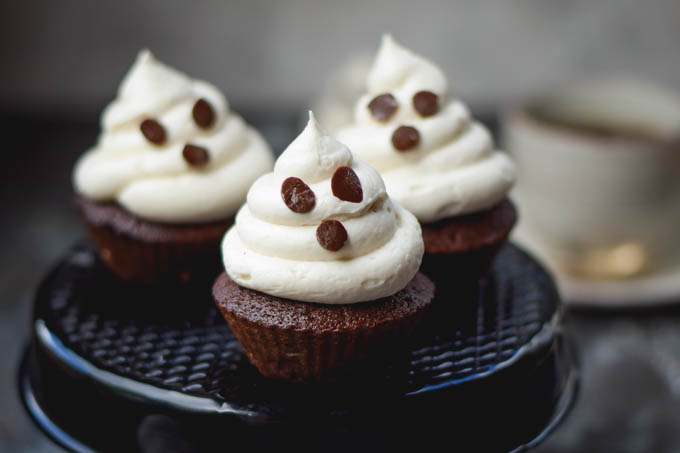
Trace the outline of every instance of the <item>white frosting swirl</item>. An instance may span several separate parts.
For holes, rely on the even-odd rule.
[[[224,237],[222,249],[225,268],[230,277],[241,286],[276,296],[301,301],[331,304],[347,304],[378,299],[391,295],[404,288],[418,271],[424,250],[419,223],[414,216],[389,199],[380,175],[371,167],[353,156],[346,146],[323,133],[310,111],[310,120],[303,132],[293,141],[278,159],[273,172],[260,177],[249,190],[246,203],[237,214],[235,224]],[[316,205],[307,213],[297,213],[288,208],[281,196],[282,183],[289,177],[299,177],[315,193]],[[330,183],[335,172],[341,166],[351,167],[360,181],[364,198],[358,203],[340,200],[333,193]],[[348,239],[340,250],[333,252],[322,247],[317,240],[316,231],[323,220],[339,220],[347,231]]]
[[[107,106],[101,117],[102,132],[96,146],[84,154],[76,164],[73,179],[76,190],[85,197],[98,201],[115,201],[132,213],[147,220],[172,223],[192,223],[226,219],[235,213],[244,200],[250,184],[259,176],[272,168],[273,158],[270,148],[261,136],[244,122],[242,118],[230,111],[227,101],[217,88],[203,81],[195,80],[157,61],[148,50],[143,50],[122,82],[116,99]],[[192,117],[192,109],[198,99],[204,99],[211,105],[215,118],[210,128],[203,129],[196,125]],[[147,118],[155,120],[165,128],[166,140],[161,146],[150,143],[140,131],[140,124]],[[205,148],[209,156],[208,164],[200,168],[192,168],[183,157],[183,149],[187,143]]]
[[[449,95],[446,79],[440,69],[430,62],[397,44],[390,36],[386,34],[367,80],[368,92],[359,99],[355,108],[355,123],[339,132],[338,139],[349,146],[356,154],[380,171],[390,195],[423,222],[432,222],[444,218],[484,210],[505,198],[515,179],[515,167],[506,154],[495,152],[491,135],[485,127],[472,119],[465,105]],[[375,119],[368,108],[369,102],[378,95],[389,93],[397,100],[398,108],[388,121],[382,122]],[[413,150],[400,152],[393,147],[391,139],[393,132],[401,125],[416,127],[421,140]],[[423,117],[413,107],[413,96],[420,91],[429,91],[437,95],[439,109],[434,116]]]

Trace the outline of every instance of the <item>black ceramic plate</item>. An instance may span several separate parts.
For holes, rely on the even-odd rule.
[[[489,276],[450,302],[453,308],[427,320],[408,351],[401,356],[377,360],[349,376],[314,385],[291,385],[266,380],[250,365],[210,299],[210,282],[195,287],[152,289],[122,284],[111,277],[88,246],[75,246],[42,283],[35,302],[35,346],[26,359],[22,384],[27,406],[42,427],[76,451],[85,448],[113,451],[222,451],[225,435],[230,443],[259,448],[286,445],[300,449],[353,450],[377,450],[412,444],[417,447],[445,440],[463,445],[473,441],[479,451],[520,449],[539,441],[564,413],[574,393],[574,374],[559,331],[559,299],[552,280],[534,260],[511,244],[502,250]]]

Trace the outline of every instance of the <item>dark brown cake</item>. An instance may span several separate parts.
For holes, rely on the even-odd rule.
[[[308,303],[275,297],[239,286],[224,273],[218,277],[213,287],[213,295],[217,305],[252,364],[265,376],[291,382],[305,382],[318,380],[329,371],[341,369],[350,363],[369,357],[380,351],[396,350],[408,340],[430,305],[434,296],[434,285],[423,273],[418,273],[405,288],[390,297],[368,302],[337,305]]]
[[[517,211],[509,199],[505,199],[491,208],[477,213],[445,219],[434,223],[421,224],[426,252],[420,269],[437,283],[437,300],[451,296],[450,289],[454,292],[464,285],[473,284],[487,271],[496,254],[505,243],[517,219]]]
[[[221,264],[219,244],[225,232],[233,224],[233,219],[203,224],[166,224],[141,220],[115,203],[97,203],[76,194],[75,204],[98,251],[101,259],[114,274],[124,280],[150,284],[165,282],[187,283],[200,274],[208,277],[217,275]]]

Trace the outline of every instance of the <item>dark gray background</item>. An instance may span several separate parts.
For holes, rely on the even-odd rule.
[[[197,77],[205,78],[223,88],[229,99],[236,104],[252,104],[268,108],[288,108],[307,103],[312,95],[319,92],[330,74],[353,53],[374,52],[384,31],[392,32],[396,39],[436,61],[445,71],[455,94],[473,105],[493,107],[528,95],[536,90],[583,75],[621,73],[660,81],[680,89],[680,66],[678,58],[680,3],[676,0],[438,0],[354,0],[332,1],[308,0],[206,0],[195,2],[174,0],[114,1],[39,1],[3,0],[0,13],[1,105],[26,109],[42,106],[60,110],[67,107],[88,111],[100,109],[113,95],[119,81],[141,47],[149,47],[161,59]]]

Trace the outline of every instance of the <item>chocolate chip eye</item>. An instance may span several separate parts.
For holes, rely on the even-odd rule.
[[[164,143],[166,139],[166,133],[164,128],[160,123],[153,119],[146,119],[140,124],[140,129],[145,138],[150,142],[154,144],[159,145]]]
[[[409,151],[416,147],[419,143],[420,137],[418,130],[410,126],[401,126],[393,132],[391,140],[393,145],[397,150],[402,152]]]
[[[283,181],[281,188],[281,195],[284,202],[289,209],[297,213],[305,213],[311,211],[315,205],[315,195],[311,188],[300,179],[295,177],[290,177]]]
[[[209,155],[208,150],[204,148],[199,146],[190,144],[186,144],[184,148],[182,153],[183,157],[188,164],[193,167],[197,168],[204,167],[209,161]]]
[[[341,249],[344,245],[348,238],[347,232],[341,222],[334,220],[324,220],[319,226],[316,231],[317,240],[324,249],[335,252]]]
[[[413,96],[413,105],[415,109],[421,116],[426,117],[434,115],[437,113],[439,108],[438,103],[438,96],[432,92],[428,91],[420,91]]]
[[[332,193],[341,200],[356,203],[362,202],[363,196],[363,192],[360,180],[352,168],[345,166],[337,168],[333,176],[331,182]]]
[[[396,111],[398,107],[397,101],[392,94],[387,93],[379,95],[372,99],[368,106],[369,109],[373,117],[377,120],[383,122],[388,121]]]
[[[215,116],[214,112],[211,105],[204,99],[199,99],[194,105],[192,110],[192,114],[194,121],[198,127],[205,129],[210,128],[214,122]]]

